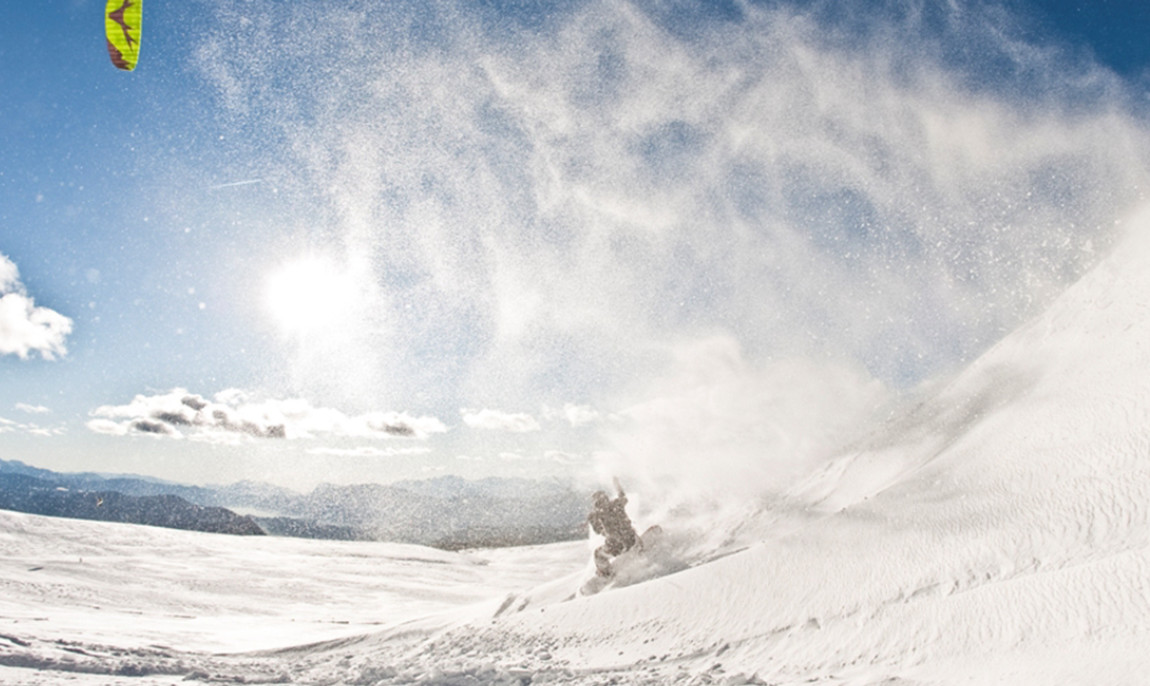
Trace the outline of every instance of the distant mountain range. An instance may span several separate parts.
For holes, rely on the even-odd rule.
[[[161,527],[240,535],[264,535],[265,531],[249,516],[242,516],[222,507],[205,507],[194,504],[176,495],[165,494],[145,496],[134,496],[107,489],[89,490],[74,490],[52,480],[15,473],[0,472],[0,508],[41,515],[152,525]]]
[[[20,462],[0,460],[0,508],[48,515],[127,522],[202,531],[241,534],[261,534],[342,540],[372,540],[414,543],[449,549],[539,544],[585,537],[588,495],[562,484],[524,479],[493,478],[471,481],[453,475],[420,481],[342,486],[322,484],[306,495],[265,483],[243,482],[217,487],[188,486],[139,476],[107,476],[90,473],[60,473],[33,467]]]

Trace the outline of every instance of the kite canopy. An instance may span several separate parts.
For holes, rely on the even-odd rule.
[[[105,16],[107,47],[112,62],[119,69],[130,71],[135,68],[138,58],[142,21],[142,0],[107,0]]]

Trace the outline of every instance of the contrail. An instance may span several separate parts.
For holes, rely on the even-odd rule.
[[[232,187],[261,183],[263,179],[252,179],[250,180],[246,180],[221,184],[208,187],[208,190],[215,190]]]

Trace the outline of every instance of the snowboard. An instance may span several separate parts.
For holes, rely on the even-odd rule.
[[[636,545],[611,559],[611,575],[601,576],[597,574],[582,584],[579,591],[582,596],[593,595],[611,588],[625,586],[660,575],[656,572],[663,566],[660,562],[664,551],[665,535],[661,527],[655,525],[648,528],[640,537]]]

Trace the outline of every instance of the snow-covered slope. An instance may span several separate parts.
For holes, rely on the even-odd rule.
[[[239,537],[124,524],[56,518],[0,511],[0,684],[79,682],[90,683],[142,683],[134,677],[154,673],[161,684],[180,682],[178,675],[223,673],[250,680],[281,677],[293,667],[284,659],[220,655],[269,651],[375,633],[431,632],[477,617],[490,617],[509,592],[532,586],[586,562],[586,543],[456,553],[405,544],[324,541],[268,537]]]
[[[293,637],[336,640],[275,652],[224,658],[186,651],[254,648],[258,641],[196,635],[166,615],[182,611],[161,601],[131,605],[141,620],[113,613],[111,637],[92,628],[93,615],[60,610],[39,626],[28,602],[35,579],[53,564],[56,584],[91,583],[93,597],[112,580],[63,573],[75,551],[62,549],[42,570],[31,570],[32,550],[5,567],[6,591],[0,598],[0,665],[31,657],[47,668],[52,636],[127,647],[134,661],[145,666],[184,665],[170,673],[197,679],[276,679],[300,683],[522,684],[526,683],[725,684],[1146,684],[1150,667],[1150,214],[1133,218],[1128,240],[1039,317],[1003,340],[929,400],[796,488],[791,502],[810,504],[805,510],[767,513],[746,528],[763,534],[752,547],[673,574],[588,597],[570,598],[588,571],[586,546],[526,549],[483,567],[451,554],[358,544],[261,542],[229,561],[217,537],[164,531],[184,545],[204,545],[200,554],[165,553],[158,547],[122,557],[143,578],[202,579],[175,585],[184,603],[202,597],[201,580],[222,574],[229,590],[204,602],[237,617],[238,634],[267,635],[266,645],[286,645],[277,635],[292,618],[308,624]],[[405,595],[435,602],[405,606],[408,619],[423,610],[447,613],[377,631],[367,626]],[[299,584],[297,589],[262,590],[258,578],[285,564],[291,571],[270,584]],[[146,652],[149,633],[180,644],[159,656]],[[319,630],[320,616],[348,617],[347,632]],[[376,568],[409,581],[405,591],[371,578]],[[9,550],[40,534],[7,533],[0,540]],[[43,520],[5,515],[6,531],[17,523],[44,527]],[[73,540],[58,531],[36,545]],[[339,589],[334,598],[319,592],[325,579]],[[211,560],[207,577],[191,560]],[[312,554],[318,571],[304,573]],[[414,571],[398,571],[409,557]],[[176,563],[181,573],[158,568]]]
[[[1135,217],[1127,242],[1058,300],[1047,312],[998,344],[933,398],[880,433],[863,450],[845,456],[801,486],[795,497],[818,502],[804,523],[780,519],[780,535],[738,554],[644,584],[573,602],[529,608],[482,631],[451,638],[504,661],[540,665],[532,650],[545,645],[548,669],[621,671],[629,682],[669,683],[723,672],[774,683],[815,681],[873,683],[894,679],[928,683],[1145,683],[1150,668],[1150,261],[1150,219]]]
[[[1150,667],[1150,216],[1135,217],[1128,241],[1039,317],[997,345],[928,402],[875,438],[867,448],[841,459],[802,486],[798,495],[819,501],[814,519],[790,533],[725,559],[637,587],[516,617],[488,634],[498,646],[514,645],[508,634],[548,643],[552,658],[582,667],[652,668],[665,678],[676,662],[693,672],[714,664],[770,682],[853,679],[866,684],[894,677],[931,683],[1146,683]]]

